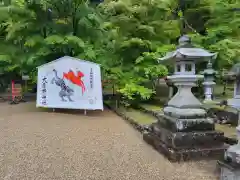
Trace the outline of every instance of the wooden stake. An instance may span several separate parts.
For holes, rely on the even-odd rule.
[[[115,107],[117,110],[118,106],[118,100],[116,98],[115,103]]]
[[[15,101],[15,95],[16,97],[15,90],[15,84],[14,80],[11,81],[11,85],[12,89],[11,87],[12,95],[12,101]]]

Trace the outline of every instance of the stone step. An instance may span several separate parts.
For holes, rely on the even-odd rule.
[[[150,132],[153,137],[155,142],[158,143],[164,143],[169,147],[177,149],[188,148],[186,149],[206,147],[221,146],[224,142],[224,134],[223,132],[213,131],[193,132],[172,132],[167,129],[158,126],[154,126],[153,128],[152,126],[152,131]]]
[[[212,159],[222,159],[224,155],[224,151],[227,149],[228,145],[223,144],[218,146],[207,147],[195,148],[172,148],[170,147],[166,144],[158,140],[156,144],[156,139],[154,139],[154,136],[147,132],[146,131],[143,135],[143,139],[149,144],[153,146],[158,152],[164,155],[171,161],[182,161],[193,160]]]
[[[159,114],[158,119],[158,124],[165,128],[170,130],[173,132],[183,132],[202,131],[211,131],[215,130],[215,126],[214,123],[211,118],[203,118],[187,119],[175,118],[165,115]]]

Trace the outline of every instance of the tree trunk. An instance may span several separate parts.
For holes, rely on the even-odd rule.
[[[78,22],[75,16],[76,15],[73,15],[72,20],[72,32],[75,37],[77,35],[78,27],[78,23],[76,22]]]
[[[228,80],[224,81],[224,85],[222,95],[226,95],[226,91],[227,81]]]

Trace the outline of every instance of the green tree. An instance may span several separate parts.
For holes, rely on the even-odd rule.
[[[94,8],[91,7],[88,2],[77,0],[68,1],[64,0],[59,1],[37,0],[15,0],[10,3],[2,3],[0,9],[1,15],[1,32],[4,43],[1,44],[3,48],[1,48],[2,61],[8,61],[8,64],[4,63],[8,69],[17,69],[20,74],[20,70],[27,72],[34,71],[37,66],[55,59],[64,55],[67,55],[96,60],[96,53],[95,48],[99,48],[99,42],[97,45],[96,41],[102,36],[101,24],[101,20]]]
[[[120,94],[131,103],[143,99],[148,99],[154,96],[156,85],[156,80],[168,74],[167,67],[158,64],[157,59],[166,53],[176,48],[177,41],[181,33],[181,23],[184,19],[186,33],[191,33],[196,44],[212,51],[218,52],[218,58],[214,64],[217,69],[227,68],[239,60],[239,30],[240,12],[232,11],[236,7],[240,7],[239,0],[167,0],[117,0],[113,1],[107,0],[99,5],[93,4],[86,0],[2,0],[0,6],[0,36],[2,40],[0,44],[0,74],[13,74],[30,73],[34,78],[36,75],[36,67],[43,64],[65,55],[68,55],[96,62],[102,65],[103,79],[111,81]]]
[[[208,20],[205,25],[208,34],[204,36],[197,34],[194,35],[194,39],[197,43],[210,50],[218,53],[218,57],[215,63],[215,67],[220,70],[224,68],[228,69],[234,64],[239,61],[240,53],[239,49],[240,47],[239,37],[240,37],[239,27],[240,17],[240,12],[234,10],[235,7],[240,7],[240,2],[236,0],[209,0],[209,7],[211,14],[210,18]]]
[[[99,8],[105,18],[104,28],[110,33],[107,40],[110,43],[113,50],[112,56],[117,60],[116,62],[107,68],[114,71],[107,71],[112,74],[109,77],[116,76],[114,83],[117,84],[118,90],[126,99],[134,100],[135,99],[149,99],[155,92],[155,83],[157,79],[167,75],[167,68],[158,64],[157,59],[168,51],[175,47],[172,43],[180,36],[179,25],[179,21],[173,17],[172,9],[174,9],[176,4],[172,2],[163,1],[159,0],[155,1],[140,1],[134,0],[128,1],[120,0],[118,1],[113,1],[102,3]],[[151,87],[146,86],[147,82],[151,82]]]

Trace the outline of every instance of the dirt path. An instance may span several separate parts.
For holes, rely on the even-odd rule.
[[[166,160],[149,146],[143,142],[141,135],[116,115],[109,111],[89,113],[88,117],[81,114],[54,113],[48,112],[40,112],[34,108],[34,104],[30,103],[11,106],[6,104],[0,103],[0,110],[1,114],[0,121],[0,179],[5,180],[204,180],[215,180],[214,171],[215,161],[208,162],[173,164]]]

